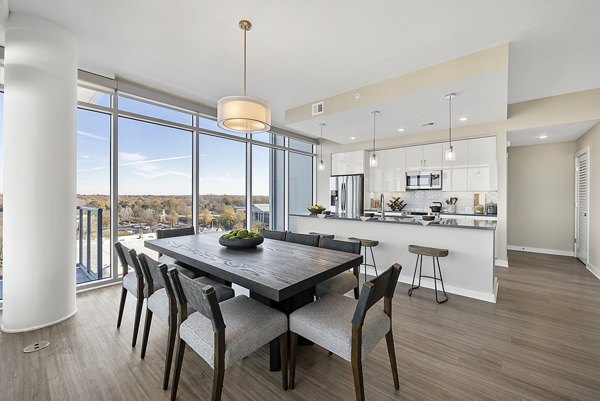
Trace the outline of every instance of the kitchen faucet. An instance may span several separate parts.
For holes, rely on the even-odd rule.
[[[381,219],[384,219],[385,217],[385,198],[383,193],[382,192],[380,197],[381,211]]]

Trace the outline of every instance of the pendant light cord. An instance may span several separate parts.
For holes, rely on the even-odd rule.
[[[377,112],[373,112],[374,117],[373,126],[373,152],[375,152],[376,140],[375,138],[376,134],[376,122]]]
[[[452,112],[452,95],[450,95],[449,100],[449,144],[451,150],[452,148],[452,124],[451,120]]]
[[[247,46],[246,42],[247,42],[246,38],[247,34],[247,30],[248,29],[244,28],[244,66],[243,70],[244,76],[244,96],[246,96],[246,78],[247,72],[246,74],[247,62]]]
[[[322,163],[323,160],[322,155],[323,137],[323,125],[325,124],[320,124],[320,138],[321,136],[320,145],[320,162]]]

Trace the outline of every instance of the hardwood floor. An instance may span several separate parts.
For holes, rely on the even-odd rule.
[[[577,260],[567,257],[510,252],[510,269],[497,268],[500,285],[497,305],[449,294],[448,304],[435,304],[432,290],[422,288],[407,296],[408,285],[399,284],[393,302],[394,333],[401,390],[394,390],[385,341],[381,341],[363,362],[366,397],[370,400],[600,400],[600,282]],[[131,342],[134,302],[128,300],[120,331],[116,327],[120,285],[78,295],[78,315],[56,326],[24,334],[0,334],[0,401],[53,400],[168,400],[170,393],[161,389],[167,329],[157,321],[153,325],[145,361],[139,359],[140,346],[132,350]],[[298,348],[295,390],[283,392],[280,372],[269,372],[268,346],[264,348],[225,371],[223,400],[354,400],[352,370],[350,364],[316,346]],[[181,377],[178,400],[208,399],[211,392],[213,370],[193,352],[187,352]],[[32,354],[22,354],[23,347],[37,340],[51,340],[50,348]]]

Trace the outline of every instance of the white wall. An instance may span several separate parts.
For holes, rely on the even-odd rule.
[[[510,248],[530,250],[557,254],[572,255],[574,248],[574,207],[575,173],[574,164],[575,142],[557,143],[516,147],[508,148],[508,243]]]

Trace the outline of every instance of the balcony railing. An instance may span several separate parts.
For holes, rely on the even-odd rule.
[[[77,283],[80,283],[95,280],[99,280],[103,278],[103,272],[102,225],[102,208],[82,206],[77,207],[79,213],[78,224],[78,242]],[[95,233],[95,252],[92,245]],[[95,227],[92,227],[92,221],[95,216]],[[95,258],[92,257],[94,252]]]

